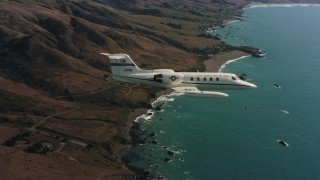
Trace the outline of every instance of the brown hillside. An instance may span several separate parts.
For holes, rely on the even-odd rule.
[[[178,71],[200,69],[205,56],[209,53],[215,52],[217,46],[227,47],[220,49],[230,50],[228,46],[218,40],[208,37],[203,30],[220,24],[225,20],[235,19],[240,13],[240,8],[247,4],[247,0],[147,0],[88,0],[84,1],[72,0],[0,0],[0,179],[135,179],[134,174],[125,167],[121,159],[131,142],[129,135],[132,119],[128,120],[129,115],[133,117],[135,108],[142,112],[144,108],[150,108],[149,100],[161,89],[144,86],[127,85],[111,80],[105,80],[111,73],[108,59],[100,52],[119,53],[127,53],[143,68],[170,68]]]

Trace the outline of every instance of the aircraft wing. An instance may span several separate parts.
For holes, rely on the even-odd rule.
[[[176,90],[172,93],[175,93],[188,96],[199,97],[215,97],[213,98],[222,97],[228,97],[228,94],[223,93],[219,92],[209,91],[200,91],[198,88],[194,87],[176,87],[171,89]]]

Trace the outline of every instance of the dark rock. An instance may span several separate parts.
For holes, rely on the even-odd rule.
[[[276,84],[273,85],[277,88],[281,88],[280,85]]]
[[[286,147],[290,146],[289,145],[289,144],[282,140],[277,140],[278,143]]]
[[[158,106],[154,108],[154,110],[159,111],[161,111],[162,110],[160,106]]]
[[[156,140],[152,140],[151,143],[155,144],[159,144],[160,143]]]
[[[143,174],[144,176],[148,176],[149,175],[149,171],[144,171]]]
[[[168,149],[168,147],[166,146],[162,146],[163,149]]]
[[[141,129],[141,125],[139,123],[135,122],[133,122],[131,129],[136,130],[140,130]]]
[[[259,50],[254,52],[253,51],[252,56],[257,58],[261,58],[266,56],[266,52],[263,51],[263,50]]]
[[[151,137],[155,137],[157,135],[153,132],[148,135]]]
[[[167,151],[167,154],[171,156],[174,156],[176,154],[172,151]]]
[[[165,158],[164,161],[166,162],[170,162],[172,160],[168,158]]]
[[[145,138],[137,140],[138,145],[139,144],[144,144],[142,145],[146,144],[146,139]]]

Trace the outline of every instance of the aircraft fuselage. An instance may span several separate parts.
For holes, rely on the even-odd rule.
[[[113,75],[114,79],[122,81],[140,83],[169,88],[182,87],[186,86],[189,87],[196,87],[200,90],[226,90],[230,89],[234,90],[239,89],[244,89],[255,88],[255,85],[245,81],[243,81],[233,74],[227,73],[219,73],[197,72],[164,72],[158,71],[154,72],[153,70],[146,70],[150,72],[147,72],[130,74],[130,76],[123,76]],[[154,78],[158,75],[162,75],[162,78]],[[156,80],[162,80],[161,82]]]

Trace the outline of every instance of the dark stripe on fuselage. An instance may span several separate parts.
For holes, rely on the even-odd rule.
[[[111,63],[111,66],[137,66],[135,64],[129,63]]]
[[[222,84],[206,83],[196,83],[182,82],[184,84],[193,84],[208,85],[222,85],[220,86],[226,85],[231,86],[250,87],[245,85],[231,84]],[[126,76],[113,75],[115,76],[123,78],[135,79],[149,81],[156,82],[160,83],[157,81],[156,81],[152,78],[145,79],[132,77]]]

